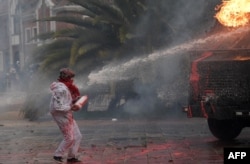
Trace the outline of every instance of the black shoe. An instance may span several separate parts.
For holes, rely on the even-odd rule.
[[[53,159],[58,162],[62,163],[63,162],[63,158],[59,156],[54,156]]]
[[[68,161],[66,162],[73,162],[71,163],[77,162],[81,162],[79,159],[75,158],[71,158],[66,160]]]

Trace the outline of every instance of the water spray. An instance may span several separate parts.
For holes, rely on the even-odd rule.
[[[189,51],[194,50],[205,50],[210,48],[208,47],[203,48],[205,47],[204,46],[216,44],[218,40],[221,40],[222,38],[226,38],[232,35],[243,32],[248,30],[247,28],[241,27],[243,28],[239,28],[234,31],[226,32],[209,36],[209,37],[197,39],[186,43],[169,48],[159,51],[152,53],[145,57],[140,57],[134,58],[122,64],[116,64],[118,65],[111,64],[103,67],[103,69],[97,72],[93,72],[88,75],[89,80],[88,85],[97,84],[106,84],[110,81],[114,81],[125,80],[138,76],[138,72],[137,71],[140,66],[159,60],[163,58],[177,54],[183,54]]]

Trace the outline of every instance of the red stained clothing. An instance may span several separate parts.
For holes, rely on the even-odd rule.
[[[81,133],[77,124],[73,117],[73,112],[71,109],[73,102],[73,100],[80,96],[79,90],[78,89],[73,83],[73,81],[69,83],[68,83],[60,81],[58,82],[53,82],[50,87],[52,93],[50,105],[50,111],[52,115],[53,118],[57,124],[64,137],[60,144],[56,150],[54,155],[58,157],[60,157],[64,156],[64,153],[68,152],[68,158],[76,158],[82,137]]]
[[[74,103],[80,96],[80,93],[78,88],[77,86],[73,84],[73,80],[69,79],[68,80],[62,79],[58,79],[58,81],[64,83],[68,88],[71,94],[71,96]]]

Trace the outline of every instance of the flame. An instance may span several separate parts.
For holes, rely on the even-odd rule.
[[[215,10],[219,10],[218,11],[215,16],[216,19],[223,25],[229,27],[238,27],[247,25],[250,21],[250,0],[223,0],[221,5],[217,5],[215,9]]]
[[[241,61],[250,60],[250,57],[248,56],[239,56],[241,55],[237,56],[233,59],[236,60]]]

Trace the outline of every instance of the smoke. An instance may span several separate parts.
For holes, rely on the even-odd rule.
[[[89,86],[100,83],[104,84],[108,84],[112,82],[118,82],[121,80],[134,80],[134,90],[138,96],[132,99],[127,99],[127,101],[123,107],[123,110],[131,115],[136,115],[141,114],[145,115],[150,113],[154,113],[158,110],[173,108],[177,105],[180,111],[182,104],[183,106],[185,102],[185,96],[187,96],[187,74],[185,67],[187,63],[182,60],[186,58],[182,56],[194,45],[192,44],[184,44],[153,53],[147,56],[135,58],[123,63],[116,63],[117,65],[113,63],[104,67],[103,69],[97,72],[92,72],[89,76]]]
[[[184,40],[192,38],[195,31],[192,30],[197,29],[199,29],[195,26],[199,26],[198,22],[202,22],[202,20],[204,20],[205,15],[204,13],[206,8],[207,2],[206,0],[198,0],[200,1],[192,0],[187,1],[183,0],[175,2],[173,8],[173,17],[169,21],[170,26],[172,27],[174,31],[178,31],[180,33],[176,34],[177,36],[176,41],[181,40],[179,39]],[[203,30],[205,29],[203,28],[202,28]]]
[[[203,0],[187,0],[189,1],[183,0],[174,1],[176,0],[170,0],[166,1],[162,0],[155,10],[161,12],[161,16],[160,14],[156,19],[160,19],[166,22],[168,30],[165,31],[160,37],[165,37],[167,43],[174,45],[182,43],[195,37],[201,35],[210,30],[210,28],[215,24],[214,14],[215,10],[213,9],[218,2],[218,0],[209,0],[211,1]],[[138,31],[143,31],[146,25],[141,22],[138,26]],[[148,1],[149,6],[154,6],[155,1]],[[151,22],[155,18],[151,18]],[[145,20],[149,20],[146,17]]]
[[[228,31],[219,33],[203,38],[197,39],[181,44],[161,50],[151,54],[129,60],[123,63],[114,63],[107,65],[101,70],[96,72],[92,72],[89,76],[89,86],[97,83],[108,84],[112,82],[116,82],[123,80],[136,79],[134,85],[134,90],[138,96],[133,99],[128,99],[123,108],[123,110],[131,115],[143,115],[147,114],[151,115],[155,113],[157,114],[157,110],[162,110],[177,114],[187,102],[188,91],[189,61],[188,51],[197,50],[205,51],[210,49],[220,41],[248,30],[247,28],[240,28],[229,32]],[[211,48],[207,46],[211,44]]]
[[[159,67],[165,67],[169,66],[174,65],[178,66],[178,62],[187,56],[188,51],[195,50],[210,50],[213,46],[217,44],[218,40],[226,38],[233,35],[237,35],[237,33],[241,33],[247,31],[247,28],[239,28],[235,30],[228,32],[217,33],[213,35],[209,36],[205,38],[200,38],[189,41],[185,43],[170,47],[157,51],[151,54],[138,57],[125,61],[121,62],[113,62],[105,66],[101,70],[95,71],[97,70],[91,72],[88,77],[89,81],[88,80],[88,85],[98,84],[96,83],[106,84],[112,81],[126,80],[126,79],[138,77],[139,74],[143,69],[145,74],[150,69],[152,65]],[[169,69],[164,69],[158,70],[157,74],[158,73],[162,74],[164,72]],[[182,57],[179,57],[175,54],[182,54]],[[208,47],[209,44],[212,47]],[[167,63],[164,62],[167,61]]]
[[[138,79],[134,86],[136,92],[139,96],[135,99],[128,100],[124,107],[124,111],[130,113],[128,114],[136,115],[140,114],[144,115],[149,114],[157,114],[157,111],[166,110],[170,108],[174,108],[177,102],[185,96],[185,87],[184,83],[186,82],[185,75],[181,69],[180,63],[181,59],[181,55],[177,54],[173,56],[168,56],[152,63],[147,70],[148,65],[141,66],[144,72],[138,73],[142,75],[142,79]]]
[[[195,29],[201,29],[205,30],[210,28],[213,22],[209,21],[204,21],[204,19],[208,19],[207,14],[210,18],[214,15],[211,14],[213,9],[209,5],[213,6],[212,3],[205,0],[177,0],[167,0],[169,1],[162,0],[160,5],[155,10],[165,11],[159,17],[155,18],[150,17],[150,15],[145,15],[145,18],[140,22],[138,24],[137,30],[142,36],[147,28],[144,23],[149,20],[152,21],[155,19],[162,19],[167,21],[167,29],[158,37],[166,41],[171,47],[166,49],[161,50],[148,55],[146,54],[142,57],[136,57],[130,60],[120,62],[113,62],[112,64],[106,65],[102,70],[90,72],[88,86],[91,87],[95,84],[108,84],[111,82],[117,82],[121,80],[128,80],[135,79],[133,87],[134,91],[139,95],[134,99],[128,99],[124,107],[125,111],[132,114],[137,114],[143,112],[155,111],[160,103],[165,108],[171,108],[180,102],[185,102],[185,98],[187,90],[186,80],[187,70],[183,69],[184,65],[186,65],[185,56],[186,52],[203,40],[198,40],[182,44],[178,44],[194,37],[192,36],[199,31]],[[32,99],[28,99],[34,103],[27,103],[32,105],[24,107],[26,109],[38,109],[35,111],[45,111],[42,108],[44,102],[48,103],[49,92],[43,88],[48,88],[49,84],[51,80],[40,79],[44,75],[37,75],[38,79],[34,81],[31,85],[28,81],[33,81],[26,76],[21,76],[20,81],[24,81],[25,87],[29,88],[33,88],[32,92],[35,95],[28,95]],[[77,84],[80,84],[80,88],[85,88],[85,84],[81,83],[82,79],[76,79]],[[149,5],[156,2],[148,0]],[[41,99],[45,101],[40,101],[41,103],[35,103],[36,101]],[[193,25],[195,24],[199,24],[199,28]],[[28,57],[30,52],[25,52]],[[212,9],[207,12],[208,7]]]
[[[111,81],[125,80],[131,78],[136,78],[140,72],[146,73],[151,70],[151,66],[164,67],[167,63],[163,63],[164,58],[174,56],[176,56],[176,54],[181,54],[185,53],[192,48],[197,44],[201,42],[201,40],[196,40],[192,42],[179,45],[159,51],[156,52],[142,57],[137,57],[122,63],[112,63],[108,65],[104,66],[102,70],[96,71],[91,72],[88,77],[89,79],[89,85],[91,85],[97,83],[101,83],[106,84]],[[161,73],[167,70],[163,69],[156,73]],[[171,58],[170,58],[166,60],[168,61],[169,60],[171,65],[177,63],[171,63]]]

